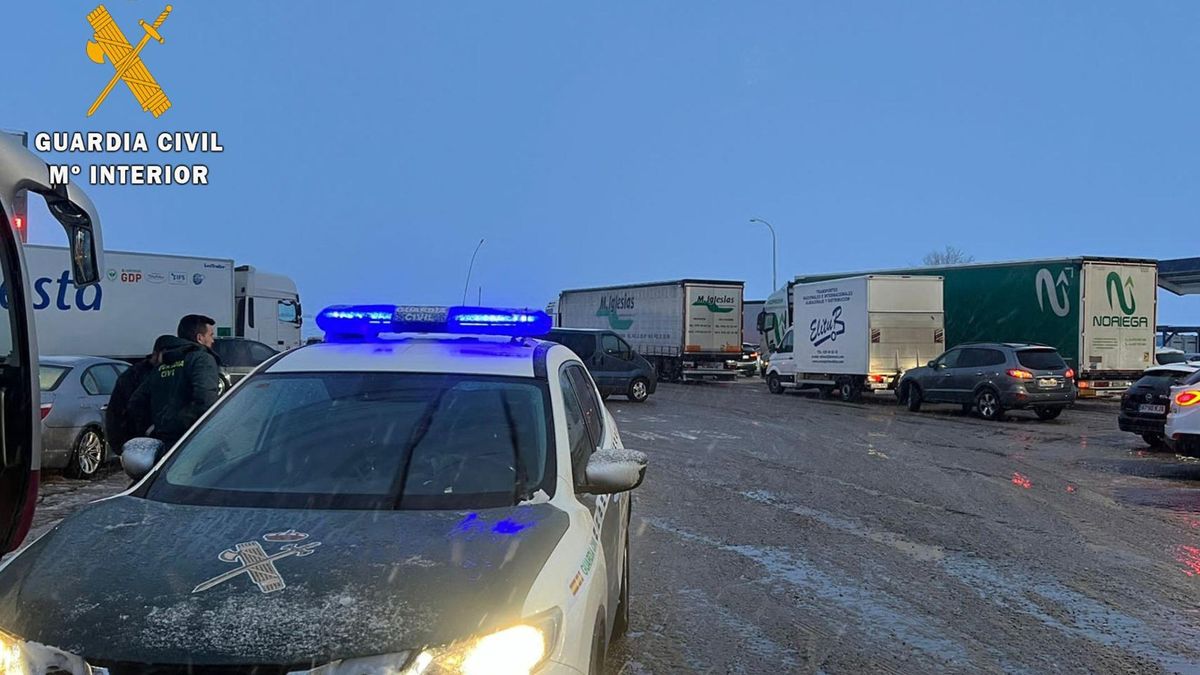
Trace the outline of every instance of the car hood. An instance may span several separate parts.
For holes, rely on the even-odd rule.
[[[93,661],[112,662],[220,664],[298,664],[392,652],[450,642],[517,620],[530,587],[568,526],[568,514],[547,503],[473,512],[429,511],[322,511],[177,505],[124,496],[97,503],[64,521],[0,570],[0,627],[25,639],[51,645]],[[274,570],[209,582],[262,555],[286,555],[273,561]]]

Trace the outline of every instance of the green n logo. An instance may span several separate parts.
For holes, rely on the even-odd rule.
[[[1127,277],[1124,286],[1118,273],[1114,271],[1109,273],[1106,279],[1106,286],[1108,301],[1111,309],[1116,309],[1113,302],[1114,291],[1117,296],[1117,300],[1121,310],[1128,317],[1136,311],[1136,300],[1133,294],[1134,283],[1131,276]],[[1125,295],[1128,288],[1128,297]]]

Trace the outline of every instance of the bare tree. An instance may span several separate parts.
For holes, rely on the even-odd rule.
[[[969,263],[975,260],[974,256],[969,255],[962,250],[953,246],[947,245],[943,251],[934,250],[928,253],[923,257],[922,262],[924,266],[937,266]]]

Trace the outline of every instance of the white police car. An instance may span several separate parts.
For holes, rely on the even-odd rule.
[[[327,341],[278,355],[238,384],[155,467],[135,470],[138,440],[127,446],[128,470],[145,475],[130,491],[89,506],[67,519],[0,569],[0,673],[220,674],[224,673],[340,675],[447,673],[596,673],[609,643],[628,627],[630,491],[641,483],[646,466],[643,454],[626,450],[582,362],[566,347],[532,338],[550,328],[545,313],[502,310],[341,306],[327,309],[317,318]]]

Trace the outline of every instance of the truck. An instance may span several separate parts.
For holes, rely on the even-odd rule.
[[[53,355],[93,355],[135,361],[148,353],[155,338],[161,334],[174,334],[181,315],[195,313],[214,318],[217,337],[243,337],[259,341],[279,351],[299,346],[303,311],[294,281],[285,276],[263,272],[250,265],[236,265],[232,259],[183,256],[105,250],[105,266],[98,284],[77,288],[73,287],[68,248],[28,244],[25,249],[40,354]],[[0,305],[7,307],[3,288],[0,292]]]
[[[778,348],[771,354],[766,371],[767,386],[772,393],[780,393],[789,388],[815,388],[825,397],[835,392],[845,401],[856,401],[863,392],[893,390],[905,370],[924,364],[944,351],[945,343],[942,278],[937,276],[883,275],[867,275],[840,279],[793,285],[790,311],[791,323],[783,332]],[[774,329],[774,314],[766,316],[764,329]]]
[[[743,302],[742,339],[743,343],[758,345],[760,340],[759,334],[756,328],[757,316],[762,312],[765,302],[762,300],[747,300]]]
[[[671,281],[633,284],[561,291],[557,304],[556,323],[559,327],[609,329],[619,335],[654,366],[659,379],[674,381],[731,380],[737,379],[736,360],[742,353],[743,281],[682,279]]]
[[[1080,397],[1121,393],[1154,362],[1157,292],[1157,262],[1149,259],[1089,256],[1076,257],[953,265],[870,272],[876,274],[931,275],[943,277],[946,341],[947,349],[968,342],[1015,342],[1053,346],[1075,371]],[[787,320],[793,285],[863,275],[863,273],[800,275],[770,296],[762,312]],[[778,345],[782,337],[777,319],[768,331],[759,326],[765,344]]]

